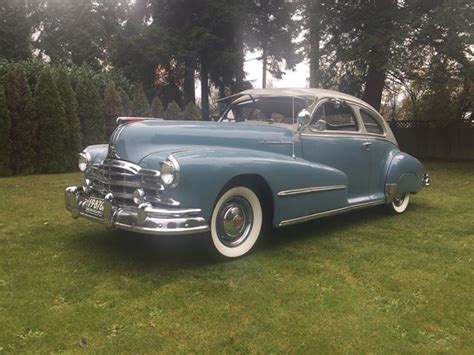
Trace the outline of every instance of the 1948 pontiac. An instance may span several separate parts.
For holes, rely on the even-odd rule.
[[[399,150],[396,139],[385,121],[370,105],[354,97],[337,92],[318,89],[252,89],[225,99],[227,107],[218,122],[167,121],[159,119],[120,118],[108,145],[88,146],[79,156],[79,167],[85,174],[83,187],[68,187],[65,192],[66,207],[75,219],[82,216],[115,228],[156,235],[180,235],[209,231],[216,250],[225,257],[239,257],[250,251],[260,236],[263,224],[268,220],[274,227],[282,227],[369,206],[386,205],[396,214],[406,210],[411,195],[430,183],[419,160]]]

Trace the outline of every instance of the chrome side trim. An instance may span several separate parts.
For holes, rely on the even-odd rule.
[[[385,200],[379,200],[377,201],[373,201],[354,205],[321,212],[316,213],[283,221],[279,223],[279,227],[287,226],[312,220],[341,213],[348,212],[353,210],[360,209],[366,207],[378,205],[385,204]]]
[[[334,185],[330,186],[325,186],[311,187],[295,189],[282,191],[278,192],[277,196],[281,197],[302,194],[310,193],[321,192],[336,190],[346,189],[346,185]]]

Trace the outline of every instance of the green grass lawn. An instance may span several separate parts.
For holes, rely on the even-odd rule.
[[[316,352],[424,352],[472,353],[474,349],[474,163],[436,163],[425,164],[432,177],[432,186],[413,197],[408,211],[402,216],[390,216],[380,207],[324,219],[276,231],[253,254],[233,262],[222,262],[214,258],[209,240],[204,236],[159,238],[109,230],[83,219],[73,220],[63,208],[63,190],[68,185],[80,183],[80,174],[48,175],[0,179],[0,353],[83,351],[79,344],[81,337],[87,341],[87,350],[95,352]]]

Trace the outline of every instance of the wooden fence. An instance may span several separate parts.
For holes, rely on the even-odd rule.
[[[454,159],[452,160],[465,159],[474,160],[474,121],[470,119],[468,120],[459,120],[443,128],[438,128],[430,127],[427,122],[413,121],[390,121],[389,123],[402,151],[404,151],[420,159]]]

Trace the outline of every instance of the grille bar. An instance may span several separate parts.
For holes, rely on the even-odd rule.
[[[133,193],[136,189],[140,188],[144,189],[151,199],[159,198],[159,193],[164,190],[164,186],[160,182],[160,172],[148,169],[141,169],[141,167],[132,163],[111,159],[106,159],[100,164],[93,165],[87,173],[87,177],[91,180],[93,189],[100,195],[104,196],[111,191],[116,198],[117,202],[120,206],[127,207],[133,207]]]

